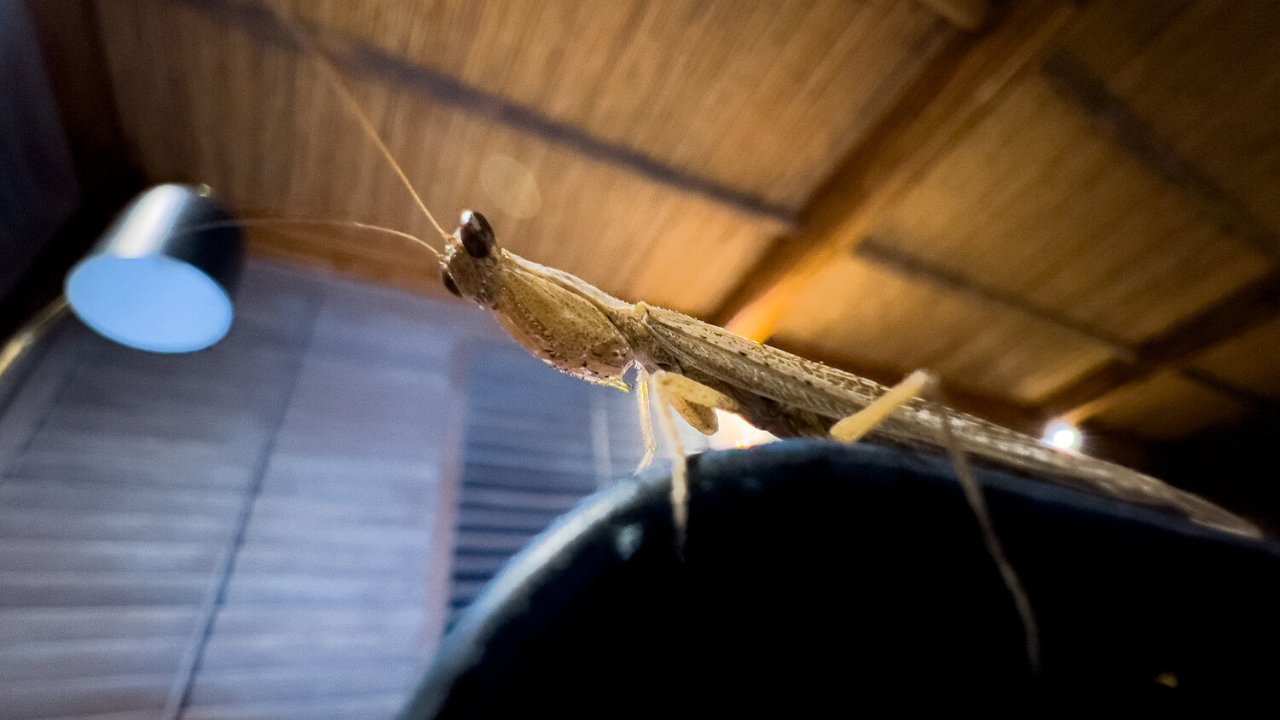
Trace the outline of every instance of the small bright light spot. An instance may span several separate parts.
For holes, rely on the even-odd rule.
[[[1083,438],[1079,429],[1073,425],[1064,421],[1055,421],[1046,428],[1042,441],[1047,445],[1070,452],[1077,452],[1082,448]]]
[[[481,185],[485,192],[492,207],[499,209],[518,219],[527,219],[537,214],[541,204],[541,198],[537,180],[524,164],[509,156],[500,154],[488,155],[483,161],[480,173]]]
[[[708,439],[710,446],[715,449],[741,449],[763,444],[777,440],[776,436],[754,427],[745,420],[734,414],[716,410],[719,426],[718,431]]]

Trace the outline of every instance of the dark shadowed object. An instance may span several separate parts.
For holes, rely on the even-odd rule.
[[[64,288],[71,307],[81,320],[103,336],[125,345],[152,352],[171,353],[198,351],[218,342],[230,329],[234,313],[232,299],[243,264],[244,248],[242,232],[229,213],[199,190],[185,185],[168,184],[155,187],[136,198],[106,231],[96,246],[69,274]]]
[[[1029,594],[1042,635],[1042,673],[1030,673],[1018,617],[947,462],[936,458],[880,447],[789,441],[752,450],[701,455],[691,462],[692,497],[688,539],[682,561],[674,551],[667,481],[624,482],[585,501],[517,556],[458,620],[403,718],[840,716],[926,711],[1087,711],[1222,709],[1268,696],[1280,669],[1280,557],[1275,546],[1216,533],[1155,511],[992,471],[980,472],[997,531]]]

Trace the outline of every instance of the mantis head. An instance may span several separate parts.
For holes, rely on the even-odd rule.
[[[495,235],[486,218],[478,212],[467,210],[462,213],[459,226],[447,242],[441,271],[443,284],[453,294],[476,302],[487,307],[492,307],[494,301],[490,280],[500,264],[502,252],[497,244]]]
[[[611,320],[607,312],[621,308],[629,313],[630,305],[608,295],[573,276],[532,263],[498,247],[493,230],[480,212],[463,211],[458,229],[448,238],[442,264],[442,282],[451,293],[475,302],[490,311],[514,340],[535,356],[568,374],[593,382],[621,388],[627,387],[622,377],[634,357],[628,339]]]

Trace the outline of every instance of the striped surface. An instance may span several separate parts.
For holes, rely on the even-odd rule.
[[[238,299],[239,316],[231,336],[210,351],[176,358],[138,353],[99,340],[73,321],[66,324],[0,416],[0,718],[375,718],[392,716],[439,635],[447,595],[437,537],[442,477],[452,477],[459,419],[447,413],[459,385],[450,379],[451,356],[464,340],[495,337],[489,321],[467,308],[252,264]]]
[[[551,371],[515,347],[485,343],[476,345],[469,354],[471,392],[467,392],[467,413],[450,598],[451,609],[456,612],[467,605],[510,557],[554,519],[591,492],[632,472],[644,452],[634,398],[610,388],[594,386]]]
[[[181,357],[138,353],[100,340],[73,320],[63,324],[14,396],[0,408],[0,718],[192,719],[391,718],[425,665],[450,613],[466,604],[513,553],[581,497],[633,470],[643,450],[633,396],[554,373],[503,338],[486,315],[475,309],[253,262],[237,298],[237,323],[226,340],[206,352]]]

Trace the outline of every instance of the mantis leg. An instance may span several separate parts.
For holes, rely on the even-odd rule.
[[[918,369],[860,411],[837,422],[829,431],[833,439],[845,443],[856,442],[881,423],[892,413],[906,403],[916,398],[931,393],[937,386],[936,378],[927,372]]]
[[[659,371],[653,375],[658,391],[659,397],[673,408],[693,427],[705,435],[712,435],[718,430],[718,420],[713,410],[717,408],[732,412],[738,408],[738,404],[730,397],[710,387],[679,374]]]
[[[943,409],[943,444],[948,450],[965,498],[976,518],[986,547],[1011,595],[1023,625],[1027,656],[1033,673],[1039,672],[1039,635],[1038,626],[1027,594],[1018,575],[1006,555],[992,524],[981,487],[969,464],[968,460],[952,429],[952,417]],[[838,441],[848,443],[856,442],[886,419],[890,414],[914,398],[937,394],[937,380],[925,371],[915,371],[862,410],[837,422],[830,430],[831,436]]]
[[[712,388],[675,373],[658,371],[650,375],[649,379],[659,399],[659,422],[672,455],[672,483],[671,498],[677,538],[677,548],[683,548],[688,515],[689,488],[685,453],[671,411],[675,410],[700,432],[710,435],[716,431],[718,422],[713,409],[735,410],[738,404],[727,396]]]
[[[715,407],[733,412],[739,405],[731,398],[710,387],[675,373],[658,371],[651,375],[642,369],[638,381],[636,394],[646,452],[635,472],[643,471],[651,462],[656,448],[650,415],[650,385],[663,404],[673,409],[693,427],[705,435],[714,434],[718,428],[718,420],[714,412]]]

